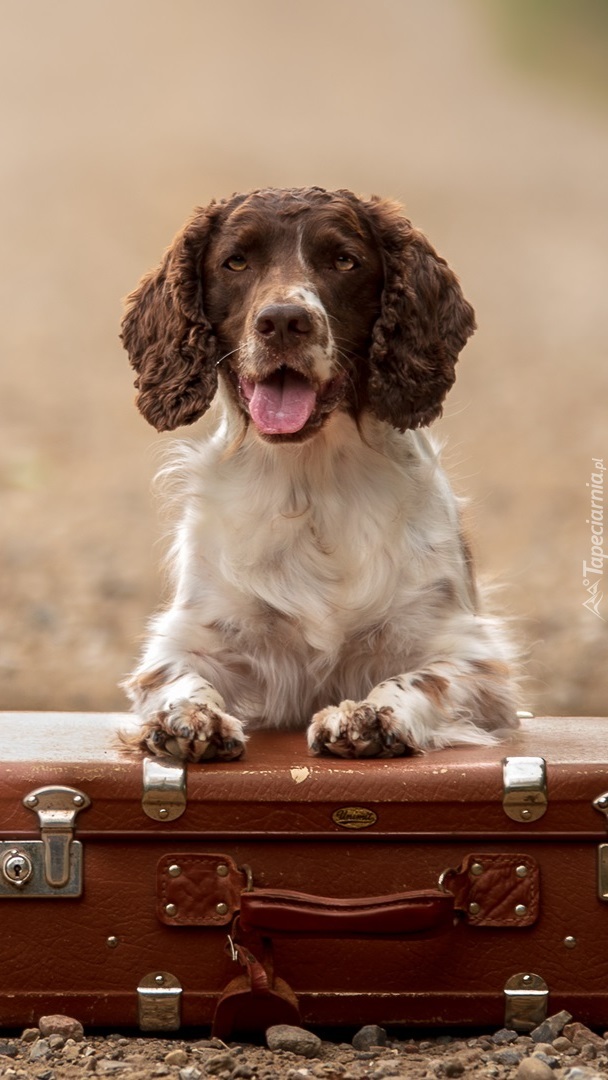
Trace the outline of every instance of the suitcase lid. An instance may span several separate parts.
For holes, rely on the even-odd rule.
[[[303,732],[254,731],[241,761],[190,765],[183,769],[186,794],[180,809],[179,792],[163,821],[164,800],[170,803],[173,780],[152,780],[152,794],[144,792],[144,756],[122,750],[116,732],[134,727],[133,716],[114,713],[0,713],[0,805],[3,840],[37,836],[36,808],[23,803],[36,789],[63,784],[91,801],[77,812],[74,831],[79,838],[140,837],[144,834],[191,837],[346,837],[403,836],[428,839],[500,837],[605,839],[608,825],[608,718],[543,717],[526,720],[509,740],[493,747],[459,747],[407,758],[350,760],[310,757]],[[174,779],[181,767],[170,759],[148,758],[155,766],[167,763]]]

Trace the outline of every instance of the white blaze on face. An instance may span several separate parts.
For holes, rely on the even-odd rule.
[[[333,365],[335,351],[333,338],[327,313],[317,293],[308,284],[302,284],[290,290],[287,298],[291,302],[300,304],[308,310],[317,329],[317,338],[319,343],[310,346],[308,357],[311,363],[315,378],[324,384],[337,375]]]

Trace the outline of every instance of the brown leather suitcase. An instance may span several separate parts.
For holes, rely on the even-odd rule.
[[[128,719],[117,714],[0,714],[0,915],[0,1025],[31,1025],[44,1013],[66,1012],[90,1026],[140,1026],[144,1031],[210,1025],[223,1037],[284,1021],[310,1024],[503,1025],[527,1031],[549,1013],[567,1009],[587,1025],[608,1025],[608,719],[530,718],[509,742],[495,748],[457,748],[408,759],[349,761],[309,757],[303,734],[255,733],[241,762],[187,766],[126,755],[115,744],[115,730]]]

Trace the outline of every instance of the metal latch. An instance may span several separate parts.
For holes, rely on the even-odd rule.
[[[603,901],[608,901],[608,843],[598,844],[598,896]],[[606,824],[608,828],[608,793],[603,793],[593,801],[594,808],[603,813],[606,819]]]
[[[547,1015],[549,991],[547,984],[541,976],[533,973],[518,973],[510,978],[505,985],[504,989],[505,1001],[505,1016],[504,1025],[507,1029],[523,1032],[529,1032],[545,1020]]]
[[[30,897],[79,896],[82,891],[82,844],[73,838],[76,815],[91,804],[89,797],[77,789],[61,786],[48,786],[31,791],[23,800],[23,805],[37,814],[42,839],[34,841],[0,841],[0,897],[21,895]]]
[[[517,822],[533,822],[541,818],[547,810],[547,796],[546,763],[542,757],[530,757],[518,756],[503,758],[503,808],[508,817]]]
[[[181,1011],[180,1007],[182,990],[179,980],[171,973],[163,971],[151,973],[143,977],[138,988],[138,1018],[139,1026],[142,1031],[171,1031],[180,1029],[181,1017]]]
[[[166,822],[177,819],[184,813],[187,804],[186,795],[186,769],[183,763],[145,757],[143,763],[143,782],[142,805],[145,814],[154,820]]]

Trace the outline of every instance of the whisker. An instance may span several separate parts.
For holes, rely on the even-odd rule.
[[[241,351],[243,346],[239,345],[239,346],[223,355],[220,359],[216,361],[215,365],[216,367],[220,366],[223,362],[231,356]]]

